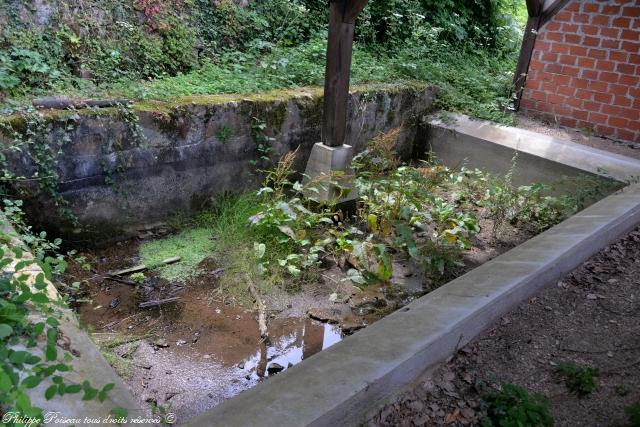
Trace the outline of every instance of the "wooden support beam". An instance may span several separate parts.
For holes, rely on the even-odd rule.
[[[537,32],[539,28],[541,16],[544,6],[544,0],[526,0],[528,15],[527,23],[525,29],[518,62],[516,68],[513,82],[515,90],[516,98],[514,104],[515,111],[519,109],[523,89],[526,81],[526,77],[530,63],[537,36]]]
[[[346,131],[346,121],[350,74],[355,24],[356,18],[366,5],[369,0],[330,0],[329,30],[327,52],[324,95],[324,115],[322,133],[323,144],[334,147],[343,145]]]
[[[550,4],[545,8],[545,0],[526,0],[526,3],[529,17],[525,28],[523,40],[513,82],[515,90],[516,98],[514,104],[515,111],[519,109],[521,99],[535,44],[538,32],[542,26],[548,22],[552,17],[568,4],[570,0],[557,0]]]
[[[545,25],[550,19],[567,5],[571,0],[556,0],[543,10],[541,15],[541,19],[539,24],[539,28]]]

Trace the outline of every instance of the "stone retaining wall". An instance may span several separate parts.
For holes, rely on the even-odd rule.
[[[180,99],[172,102],[143,102],[134,106],[144,138],[136,138],[131,121],[124,120],[122,111],[111,109],[81,112],[70,135],[70,142],[62,147],[56,164],[60,179],[59,192],[80,222],[75,225],[63,220],[49,197],[40,196],[25,199],[26,209],[34,226],[50,230],[76,243],[90,243],[124,237],[180,214],[192,214],[222,193],[244,191],[257,188],[261,179],[259,170],[270,167],[284,153],[297,149],[296,170],[303,171],[313,143],[321,141],[322,91],[318,87],[253,95],[213,96]],[[402,125],[403,129],[397,145],[398,153],[405,159],[421,155],[426,144],[412,124],[429,110],[434,96],[434,89],[422,87],[377,86],[373,87],[357,87],[350,97],[347,133],[347,141],[358,152],[365,148],[367,142],[380,133]],[[0,139],[7,155],[10,168],[25,176],[33,176],[36,167],[28,154],[7,151],[12,142],[9,134]],[[66,112],[52,113],[51,144],[59,140],[65,121],[58,118]],[[267,153],[259,148],[259,143],[269,147]],[[270,160],[261,159],[266,153]]]

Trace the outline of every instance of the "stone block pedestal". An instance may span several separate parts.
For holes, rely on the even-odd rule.
[[[352,146],[346,144],[338,147],[331,147],[317,142],[313,147],[305,172],[305,182],[307,183],[311,180],[317,181],[317,184],[313,186],[318,190],[318,193],[310,192],[307,196],[316,200],[321,203],[333,202],[342,204],[356,199],[357,195],[354,184],[354,180],[355,176],[351,164],[353,156],[353,150]],[[345,174],[338,179],[331,179],[333,172],[341,172]],[[336,181],[332,184],[330,181]]]

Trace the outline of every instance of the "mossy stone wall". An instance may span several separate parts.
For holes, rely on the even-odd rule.
[[[75,226],[59,216],[49,197],[43,195],[27,198],[26,208],[33,224],[58,233],[68,240],[89,244],[128,236],[176,216],[193,214],[221,193],[247,191],[258,187],[262,178],[259,170],[269,168],[286,152],[298,149],[295,169],[303,171],[313,143],[321,141],[322,98],[321,89],[311,88],[242,96],[216,96],[181,99],[170,102],[147,102],[133,105],[144,138],[135,138],[130,124],[124,121],[121,114],[111,109],[81,112],[68,144],[64,145],[56,166],[60,177],[59,191],[79,221]],[[359,153],[376,134],[403,126],[397,147],[399,154],[406,159],[416,155],[416,148],[425,146],[424,142],[417,141],[415,121],[430,110],[434,92],[431,88],[419,87],[376,86],[355,88],[349,99],[347,140]],[[29,177],[34,168],[28,156],[13,153],[9,158],[10,168]],[[51,112],[52,132],[58,132],[55,116],[60,113]],[[11,143],[10,136],[0,136],[5,149]]]

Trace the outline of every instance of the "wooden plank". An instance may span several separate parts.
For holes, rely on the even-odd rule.
[[[175,256],[163,260],[162,263],[163,264],[167,265],[179,262],[181,259],[181,257],[179,256]]]
[[[120,276],[132,274],[134,273],[146,271],[148,267],[144,265],[139,265],[133,267],[109,273],[110,276]]]
[[[120,276],[127,275],[148,270],[148,267],[145,265],[139,265],[133,267],[113,272],[109,273],[110,276]],[[161,260],[161,264],[167,265],[175,263],[180,261],[182,257],[176,256]]]
[[[525,29],[519,57],[514,76],[513,85],[514,85],[516,98],[514,102],[515,111],[519,109],[521,98],[534,48],[543,8],[544,4],[544,0],[527,0],[527,7],[529,15]]]
[[[344,142],[346,131],[346,121],[353,42],[356,17],[367,4],[369,0],[331,0],[330,5],[329,30],[325,76],[324,101],[324,114],[322,134],[322,140],[325,145],[332,146],[341,146]]]

